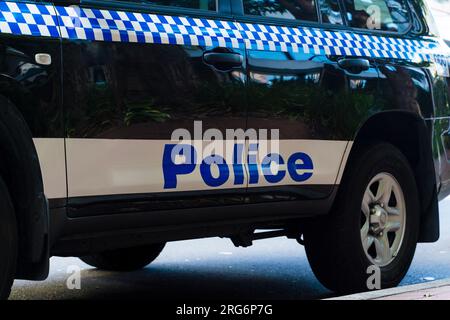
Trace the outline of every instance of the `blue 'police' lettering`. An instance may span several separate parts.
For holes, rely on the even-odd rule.
[[[313,169],[313,164],[312,159],[305,153],[299,152],[290,156],[288,160],[288,170],[291,177],[294,181],[299,182],[303,182],[307,180],[312,177],[313,173],[311,172]]]
[[[195,169],[196,165],[196,151],[193,145],[179,144],[167,144],[164,149],[163,158],[164,189],[173,189],[177,187],[177,175],[183,175],[192,173]],[[176,156],[183,157],[184,162],[183,160],[181,164],[176,164]]]
[[[230,172],[227,164],[221,156],[217,155],[208,156],[201,164],[200,169],[201,175],[204,181],[208,186],[213,187],[217,187],[222,185],[228,180]],[[211,170],[212,165],[216,165],[219,169],[219,173],[218,177],[213,177]]]
[[[259,180],[260,170],[266,181],[273,184],[281,182],[289,172],[290,178],[296,182],[304,182],[312,177],[314,167],[312,159],[308,154],[301,152],[294,153],[288,158],[287,165],[287,170],[278,168],[286,163],[280,154],[273,153],[269,154],[264,157],[259,169],[257,158],[258,144],[250,144],[247,158],[248,162],[248,184],[257,184]],[[244,172],[244,165],[242,164],[243,144],[236,144],[234,147],[233,162],[230,167],[223,157],[218,155],[211,155],[206,157],[199,166],[199,172],[204,183],[211,187],[219,187],[225,184],[229,179],[232,171],[234,175],[234,185],[245,185]],[[163,158],[163,163],[164,189],[173,189],[177,188],[179,176],[192,174],[197,169],[197,153],[193,145],[181,144],[167,144],[164,149]],[[217,166],[218,170],[218,174],[214,176],[212,166]],[[278,169],[274,174],[271,169],[272,164],[275,164]]]
[[[233,161],[234,182],[234,185],[240,185],[244,184],[244,170],[242,162],[243,156],[243,149],[244,145],[242,144],[234,144]]]
[[[261,166],[263,174],[267,182],[272,183],[277,183],[284,179],[286,172],[285,170],[280,170],[275,174],[272,173],[271,168],[271,164],[274,163],[277,165],[284,164],[284,161],[282,157],[278,154],[268,154],[263,160]]]
[[[258,144],[249,144],[248,151],[248,160],[249,180],[249,184],[257,184],[259,180],[258,163],[257,159],[258,153],[257,155],[258,148]]]

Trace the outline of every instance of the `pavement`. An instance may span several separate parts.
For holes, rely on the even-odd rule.
[[[279,238],[256,241],[253,247],[236,249],[228,239],[210,238],[205,239],[175,242],[168,244],[158,259],[143,270],[123,273],[100,271],[90,267],[76,258],[52,258],[50,274],[47,280],[40,282],[17,280],[14,285],[10,299],[80,300],[99,299],[204,299],[224,300],[228,299],[241,300],[245,299],[290,300],[321,299],[332,298],[334,294],[322,286],[314,276],[309,266],[303,247],[293,240]],[[450,200],[445,200],[440,203],[441,235],[439,242],[428,244],[419,244],[411,267],[400,286],[432,283],[436,280],[450,279]],[[78,269],[80,273],[80,289],[68,287],[71,277]],[[441,297],[432,288],[425,288],[434,297]]]
[[[431,282],[393,288],[389,289],[374,291],[343,296],[327,299],[325,300],[450,300],[450,279],[445,279],[443,280],[433,281]]]

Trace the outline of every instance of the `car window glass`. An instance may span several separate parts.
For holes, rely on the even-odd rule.
[[[180,7],[185,8],[199,9],[204,10],[217,11],[217,0],[125,0],[129,2],[145,3],[164,6]]]
[[[342,25],[343,21],[339,5],[338,0],[319,0],[320,12],[321,12],[322,20],[323,23],[337,24]]]
[[[399,32],[403,32],[407,30],[409,26],[409,14],[404,0],[344,0],[347,17],[350,26],[358,28]]]
[[[250,15],[270,17],[277,18],[294,19],[312,21],[317,21],[317,16],[315,0],[243,0],[244,8],[244,14]]]

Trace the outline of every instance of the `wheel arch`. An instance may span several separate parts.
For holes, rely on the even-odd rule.
[[[428,127],[424,119],[414,113],[406,111],[385,111],[374,114],[370,117],[361,125],[356,134],[344,173],[351,165],[351,161],[362,147],[374,141],[382,141],[390,143],[396,147],[405,155],[413,169],[420,199],[420,227],[419,242],[436,242],[439,238],[439,219],[438,196],[438,187],[432,152],[432,128]]]
[[[47,278],[49,265],[49,250],[48,246],[49,224],[48,202],[45,196],[39,160],[29,128],[18,108],[6,97],[0,94],[0,174],[8,188],[13,203],[18,224],[19,244],[18,268],[16,278],[35,280],[41,280]]]

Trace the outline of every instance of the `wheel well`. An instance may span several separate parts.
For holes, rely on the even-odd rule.
[[[48,273],[48,206],[44,193],[39,161],[29,129],[18,109],[6,98],[0,95],[0,174],[8,189],[14,208],[17,221],[19,237],[19,256],[17,278],[37,280],[45,278]]]
[[[349,163],[360,148],[368,144],[378,141],[388,142],[398,148],[407,158],[414,172],[419,195],[421,213],[419,242],[433,242],[438,240],[439,236],[439,220],[436,178],[432,153],[431,141],[432,137],[432,128],[427,127],[425,121],[414,113],[401,111],[388,111],[375,114],[372,116],[361,126],[356,135],[349,157]]]

